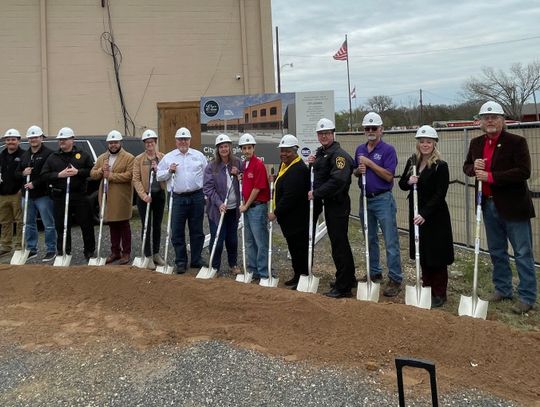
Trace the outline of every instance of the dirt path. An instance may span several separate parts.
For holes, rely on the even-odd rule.
[[[292,360],[306,360],[346,367],[353,366],[379,371],[383,380],[395,383],[394,356],[408,356],[432,360],[437,364],[439,383],[443,390],[474,387],[486,392],[532,405],[540,398],[540,333],[518,331],[497,322],[455,317],[444,312],[423,310],[392,303],[367,303],[354,300],[333,300],[317,295],[240,284],[228,279],[196,280],[192,275],[168,276],[127,267],[73,267],[67,270],[45,266],[12,267],[2,264],[0,273],[0,341],[19,344],[26,349],[45,347],[82,346],[121,339],[135,346],[148,347],[161,343],[182,344],[211,338],[218,339]]]

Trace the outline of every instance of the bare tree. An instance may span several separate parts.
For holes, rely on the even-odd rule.
[[[512,65],[508,73],[501,70],[496,70],[490,67],[482,67],[482,76],[479,78],[472,78],[465,82],[463,86],[464,94],[467,98],[484,102],[488,100],[493,100],[501,104],[508,117],[515,120],[520,120],[522,116],[522,107],[527,100],[536,90],[540,89],[540,61],[535,61],[525,66],[520,63],[516,63]]]
[[[367,107],[370,111],[374,111],[378,113],[383,113],[391,109],[395,108],[392,98],[389,96],[382,95],[378,95],[369,98],[367,102]]]

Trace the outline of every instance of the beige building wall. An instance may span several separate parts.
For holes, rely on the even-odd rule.
[[[270,0],[109,0],[113,35],[122,55],[120,79],[127,109],[136,124],[136,134],[140,136],[146,128],[157,128],[157,102],[197,101],[202,96],[251,94],[275,91]],[[124,132],[124,124],[112,59],[102,48],[102,33],[109,30],[107,9],[100,0],[1,0],[0,8],[0,131],[13,127],[23,132],[32,124],[39,124],[50,134],[56,133],[60,127],[71,126],[78,135],[104,134],[114,127]]]

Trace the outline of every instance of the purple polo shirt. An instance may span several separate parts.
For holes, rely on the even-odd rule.
[[[359,164],[359,156],[365,156],[381,167],[394,174],[398,162],[395,148],[391,145],[386,143],[381,139],[372,151],[368,153],[367,143],[358,146],[355,153],[355,163],[357,168]],[[374,171],[367,167],[366,176],[366,191],[368,194],[373,193],[377,193],[385,191],[390,191],[394,185],[393,181],[389,183],[378,176]],[[360,176],[358,182],[360,188],[362,188],[362,179]]]

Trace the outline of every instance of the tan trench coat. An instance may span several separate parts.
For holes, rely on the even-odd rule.
[[[135,157],[133,168],[133,186],[140,199],[144,200],[147,195],[149,185],[150,169],[151,168],[148,162],[148,158],[146,152],[144,152]],[[156,152],[156,156],[159,162],[163,158],[164,154],[160,152]],[[163,190],[166,190],[166,181],[161,181],[160,183]]]
[[[108,222],[111,221],[119,221],[131,219],[132,215],[132,204],[133,194],[132,179],[134,156],[123,149],[121,149],[115,162],[110,172],[108,193],[104,219]],[[98,180],[103,178],[103,167],[106,160],[108,160],[109,151],[99,156],[95,164],[90,173],[92,179]],[[103,180],[99,189],[100,207],[103,189]]]

